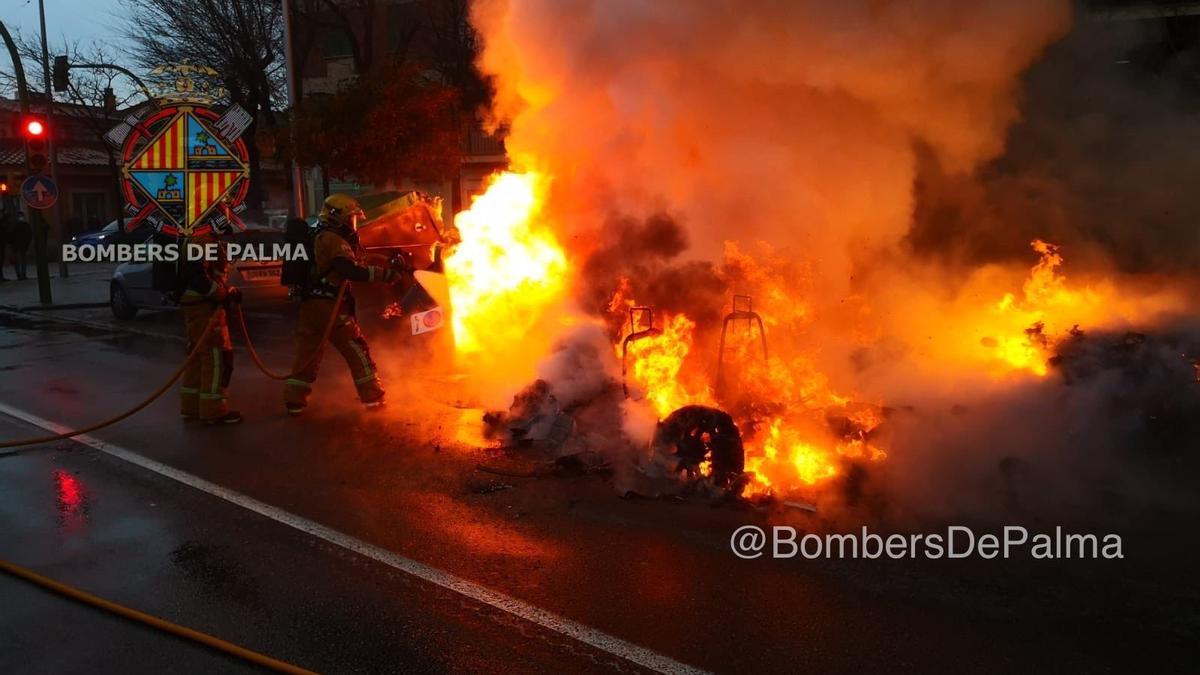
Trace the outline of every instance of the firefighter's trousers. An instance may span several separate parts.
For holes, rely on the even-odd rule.
[[[321,359],[319,352],[323,335],[335,305],[334,300],[322,298],[307,298],[301,304],[296,332],[297,352],[292,368],[293,376],[286,381],[284,391],[285,404],[291,407],[302,407],[306,405],[308,396],[317,377]],[[366,404],[382,400],[384,393],[375,363],[371,358],[368,345],[353,314],[342,309],[330,334],[329,341],[342,355],[350,369],[360,400]]]
[[[187,367],[182,376],[180,394],[180,410],[183,415],[198,417],[203,420],[219,418],[228,413],[227,393],[233,370],[233,353],[225,311],[219,306],[207,301],[200,301],[193,304],[184,305],[182,309],[186,329],[188,354],[198,346],[199,352]],[[219,313],[212,331],[205,337],[204,333],[213,315]]]

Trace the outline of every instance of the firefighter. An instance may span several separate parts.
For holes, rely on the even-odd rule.
[[[392,283],[400,279],[403,269],[365,264],[365,251],[358,243],[357,228],[364,215],[359,203],[348,195],[335,193],[326,198],[319,216],[319,223],[314,239],[309,281],[303,289],[296,332],[297,352],[291,376],[285,383],[284,392],[285,407],[290,415],[300,415],[305,408],[320,365],[321,340],[335,308],[335,302],[341,282],[371,282]],[[340,353],[350,368],[360,401],[369,409],[382,406],[385,394],[378,372],[356,318],[354,298],[348,285],[328,340]]]
[[[209,425],[238,423],[242,421],[241,413],[228,409],[227,390],[233,370],[233,354],[226,313],[229,304],[242,301],[240,290],[227,283],[228,268],[223,249],[217,249],[220,253],[216,259],[186,260],[181,265],[180,284],[182,291],[179,298],[184,318],[188,353],[199,347],[199,352],[182,375],[181,394],[181,414],[185,420],[199,420]],[[218,242],[216,237],[210,233],[191,238],[190,243],[204,246]],[[210,320],[216,321],[211,331],[205,336]]]

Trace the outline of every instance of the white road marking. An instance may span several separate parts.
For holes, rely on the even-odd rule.
[[[408,574],[521,618],[544,628],[569,637],[602,651],[660,673],[703,674],[707,672],[679,662],[667,656],[618,638],[460,577],[392,552],[193,475],[114,444],[108,443],[89,435],[79,435],[71,440],[209,494],[270,519]],[[68,432],[70,428],[0,402],[0,412],[55,434]]]

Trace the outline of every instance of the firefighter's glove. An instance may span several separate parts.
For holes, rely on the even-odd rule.
[[[387,284],[395,284],[401,281],[404,276],[403,272],[390,267],[383,270],[382,277],[383,282]]]
[[[384,280],[386,283],[393,284],[400,282],[412,273],[412,268],[407,259],[403,256],[398,254],[389,259],[388,266],[384,272]]]
[[[409,257],[401,253],[396,253],[388,260],[389,269],[393,270],[401,274],[408,274],[412,272],[414,268]]]

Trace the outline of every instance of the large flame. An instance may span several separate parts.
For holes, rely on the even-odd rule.
[[[978,359],[1000,374],[1031,374],[1038,377],[1047,376],[1057,346],[1075,332],[1111,328],[1122,325],[1142,325],[1156,322],[1158,315],[1180,310],[1185,304],[1180,296],[1173,291],[1155,292],[1115,285],[1111,279],[1104,278],[1082,282],[1071,282],[1061,270],[1065,260],[1058,245],[1035,239],[1030,246],[1040,256],[1023,283],[1020,293],[1006,292],[984,313],[978,314],[971,330],[961,333],[974,342],[973,349]]]
[[[713,405],[713,396],[707,384],[684,379],[683,367],[685,361],[692,349],[695,323],[683,314],[666,317],[664,325],[656,328],[661,331],[629,342],[627,354],[623,345],[618,345],[618,357],[627,360],[629,377],[647,400],[651,403],[660,418],[665,417],[675,410],[688,404]]]
[[[842,473],[844,460],[880,461],[887,453],[868,437],[883,421],[877,406],[854,406],[850,398],[837,394],[810,354],[763,357],[760,334],[739,320],[729,331],[724,363],[734,393],[724,397],[714,390],[702,365],[708,362],[707,355],[695,355],[696,323],[684,314],[656,316],[654,330],[629,342],[627,354],[622,344],[616,345],[617,357],[627,359],[627,381],[632,395],[648,402],[661,420],[684,405],[721,406],[727,402],[743,437],[747,483],[742,495],[787,494],[808,490]],[[780,328],[789,321],[809,321],[809,311],[788,286],[798,281],[770,274],[731,245],[726,253],[756,277],[756,288],[763,291],[765,306],[774,309],[770,323]],[[628,283],[621,283],[608,308],[610,312],[622,312],[638,303],[628,297]],[[833,416],[841,422],[836,431],[828,421]],[[649,326],[629,326],[629,332],[643,331]],[[706,465],[701,465],[701,473],[707,476]]]
[[[470,208],[457,214],[455,223],[463,237],[452,253],[446,272],[451,292],[454,338],[460,354],[477,354],[490,349],[506,350],[520,345],[548,305],[563,295],[565,286],[566,256],[552,232],[536,222],[546,197],[547,179],[536,173],[499,172],[490,178],[485,191],[474,199]]]
[[[1021,299],[1009,291],[994,305],[992,312],[997,325],[990,327],[995,333],[983,337],[980,342],[982,347],[993,352],[995,358],[1015,370],[1029,372],[1040,377],[1048,374],[1048,362],[1052,352],[1053,336],[1064,334],[1077,324],[1094,320],[1104,301],[1103,293],[1089,287],[1078,289],[1068,287],[1065,276],[1059,272],[1064,260],[1057,246],[1035,239],[1030,245],[1040,256],[1023,285]],[[1063,322],[1074,322],[1069,326]]]

